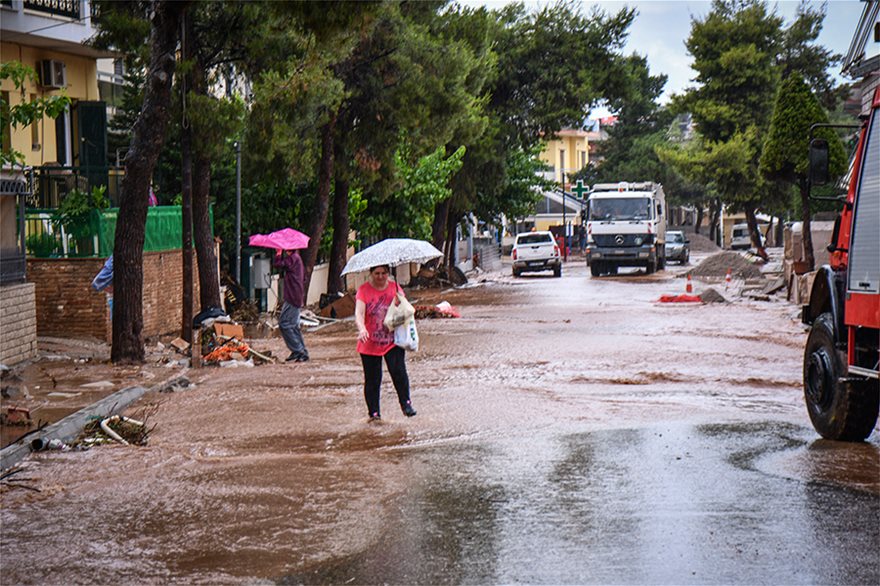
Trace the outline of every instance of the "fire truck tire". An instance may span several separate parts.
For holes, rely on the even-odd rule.
[[[805,400],[809,416],[816,431],[827,440],[862,441],[871,434],[878,417],[878,385],[876,381],[845,381],[840,379],[846,376],[846,355],[834,347],[834,321],[830,312],[820,314],[813,324],[806,344],[803,369]]]

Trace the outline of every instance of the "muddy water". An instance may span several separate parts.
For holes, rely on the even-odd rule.
[[[407,420],[396,409],[389,381],[383,388],[383,423],[367,424],[352,323],[342,323],[308,336],[310,363],[192,373],[196,389],[144,399],[158,405],[149,447],[104,447],[81,453],[45,453],[31,459],[23,473],[40,492],[5,486],[2,492],[2,571],[8,583],[186,582],[191,583],[612,583],[877,583],[880,578],[878,523],[880,484],[877,438],[857,447],[817,442],[801,403],[800,370],[803,336],[794,307],[778,302],[678,307],[654,303],[661,293],[678,293],[684,284],[666,273],[591,280],[584,268],[571,263],[561,279],[536,275],[515,279],[505,276],[467,290],[412,292],[420,304],[447,300],[461,309],[461,320],[421,320],[422,349],[407,357],[418,416]]]

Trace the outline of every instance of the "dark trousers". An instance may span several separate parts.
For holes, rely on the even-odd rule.
[[[369,415],[380,415],[380,390],[382,378],[382,356],[361,355],[364,373],[364,396],[367,404]],[[410,400],[410,392],[409,381],[405,363],[405,351],[401,348],[396,346],[383,356],[402,407]]]

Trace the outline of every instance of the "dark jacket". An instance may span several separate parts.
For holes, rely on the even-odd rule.
[[[295,251],[286,256],[276,256],[274,260],[275,267],[284,271],[283,280],[283,294],[284,300],[292,306],[298,308],[304,307],[304,293],[303,289],[304,273],[304,268],[302,260],[297,251]]]

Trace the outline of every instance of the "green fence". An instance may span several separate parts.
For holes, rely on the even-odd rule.
[[[26,246],[28,255],[39,258],[56,257],[109,257],[113,251],[118,211],[118,207],[99,212],[95,210],[89,219],[88,230],[83,230],[87,237],[76,238],[52,221],[54,210],[29,209],[26,213]],[[145,230],[144,251],[159,251],[180,249],[182,244],[182,211],[180,206],[157,206],[148,208]],[[210,212],[212,230],[213,232],[213,208]]]

